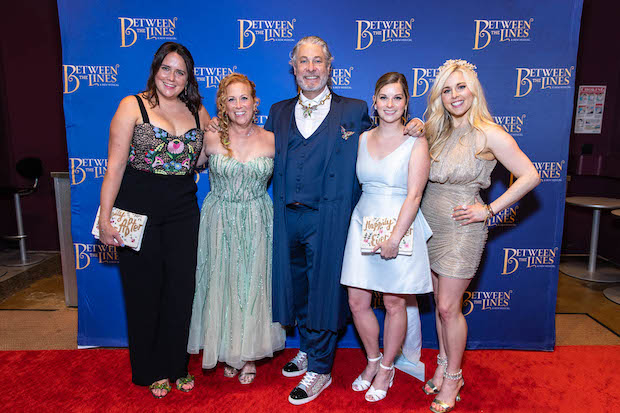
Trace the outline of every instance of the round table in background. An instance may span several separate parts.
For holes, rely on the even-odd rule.
[[[606,288],[603,292],[606,298],[607,298],[611,301],[617,303],[615,304],[620,304],[620,286],[618,286],[614,287]],[[616,209],[611,211],[612,214],[620,217],[620,209]]]
[[[597,252],[601,210],[609,210],[620,209],[620,199],[600,197],[575,196],[577,197],[566,197],[566,204],[593,209],[593,214],[590,243],[590,251],[588,257],[578,256],[563,256],[559,267],[562,272],[572,277],[588,281],[599,282],[620,282],[620,268],[605,260],[597,260]]]

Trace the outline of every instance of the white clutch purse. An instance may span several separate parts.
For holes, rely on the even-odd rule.
[[[125,246],[132,248],[136,251],[140,250],[145,228],[146,227],[147,217],[146,215],[139,214],[113,207],[111,213],[110,221],[113,227],[119,231]],[[99,239],[99,227],[100,207],[99,207],[93,227],[92,234],[96,239]]]
[[[379,244],[387,240],[390,236],[396,224],[396,219],[389,217],[375,217],[367,216],[363,218],[361,241],[361,253],[371,253],[374,248]],[[413,222],[401,240],[399,246],[399,255],[407,255],[411,256],[413,253]],[[380,253],[380,249],[376,252]]]

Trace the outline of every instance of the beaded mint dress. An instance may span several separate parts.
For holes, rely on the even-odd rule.
[[[259,157],[244,163],[224,155],[216,154],[209,157],[209,175],[211,190],[204,200],[201,212],[196,279],[196,286],[188,347],[188,351],[195,354],[203,350],[202,368],[213,368],[219,360],[239,370],[246,362],[272,356],[274,352],[285,347],[285,331],[279,324],[272,322],[271,292],[273,205],[267,191],[268,182],[273,172],[273,158]]]

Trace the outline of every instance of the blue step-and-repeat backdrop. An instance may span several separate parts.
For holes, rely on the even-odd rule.
[[[171,40],[184,44],[192,53],[203,102],[210,114],[215,115],[215,95],[219,81],[230,72],[242,72],[255,82],[261,102],[258,122],[264,124],[271,104],[296,95],[296,87],[288,59],[295,42],[306,35],[317,35],[327,40],[333,54],[332,89],[339,94],[371,102],[375,82],[385,71],[403,72],[410,83],[410,113],[421,118],[426,106],[427,94],[439,66],[449,58],[462,58],[476,64],[494,119],[512,135],[540,172],[543,183],[518,203],[494,217],[488,243],[479,272],[464,298],[463,310],[469,325],[468,348],[504,348],[552,350],[555,340],[554,318],[564,206],[567,160],[582,0],[460,1],[396,1],[387,3],[365,0],[353,2],[317,0],[310,2],[272,1],[182,2],[173,4],[163,0],[137,1],[114,0],[83,2],[72,0],[58,0],[63,52],[64,102],[71,176],[72,228],[79,291],[78,344],[82,346],[126,346],[125,316],[115,248],[100,244],[90,235],[106,165],[109,124],[120,100],[145,88],[151,60],[160,43]],[[420,298],[424,347],[437,347],[430,296]],[[510,185],[512,178],[502,166],[497,167],[487,196],[494,200]],[[199,203],[209,190],[207,171],[195,175],[199,188]],[[341,344],[356,342],[351,327]]]

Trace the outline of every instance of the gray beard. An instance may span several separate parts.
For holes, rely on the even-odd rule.
[[[296,82],[299,88],[303,91],[309,92],[322,91],[325,87],[327,84],[327,78],[325,82],[315,88],[307,89],[309,88],[303,88],[305,87],[301,84],[304,82],[298,79],[297,78],[297,82]]]

